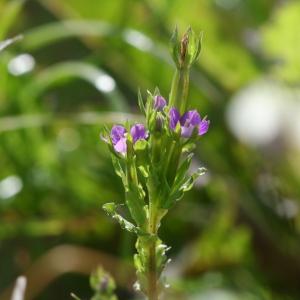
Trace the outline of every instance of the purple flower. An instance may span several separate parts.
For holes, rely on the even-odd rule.
[[[181,133],[182,137],[186,137],[187,138],[191,136],[195,127],[200,125],[201,121],[200,115],[199,114],[196,110],[192,110],[185,113],[180,119],[181,129]]]
[[[200,124],[198,130],[199,128],[198,133],[199,135],[203,135],[208,131],[210,122],[209,120],[203,119]]]
[[[122,154],[123,155],[125,155],[127,151],[127,140],[126,135],[127,131],[126,131],[125,127],[124,127],[120,125],[114,125],[111,130],[110,136],[115,151]],[[141,139],[145,139],[149,136],[143,124],[136,124],[131,127],[130,133],[133,139],[133,143],[135,143],[139,140]]]
[[[171,129],[175,130],[175,128],[177,124],[180,119],[180,114],[177,110],[176,108],[172,107],[170,110],[169,114],[170,118],[170,125]]]
[[[134,144],[135,143],[139,140],[142,139],[146,139],[148,136],[148,134],[143,124],[136,124],[132,126],[130,132],[133,139]]]
[[[158,95],[154,97],[154,108],[160,111],[165,107],[167,103],[165,99],[160,95]]]
[[[188,111],[181,116],[180,115],[176,108],[172,107],[174,108],[171,108],[169,113],[170,121],[170,129],[171,127],[174,131],[179,121],[179,123],[181,127],[181,136],[187,138],[189,138],[192,134],[195,127],[198,128],[198,135],[202,135],[206,133],[208,131],[209,125],[209,121],[205,119],[201,120],[199,113],[195,110]]]
[[[119,125],[114,125],[111,130],[111,134],[110,135],[113,146],[116,152],[120,153],[124,155],[127,151],[127,146],[126,139],[125,135],[127,131],[126,130],[123,126]]]

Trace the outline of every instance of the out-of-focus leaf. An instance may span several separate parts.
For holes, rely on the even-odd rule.
[[[7,33],[10,29],[10,28],[16,20],[25,2],[24,0],[11,0],[6,2],[6,3],[2,9],[0,15],[0,40],[4,39],[6,37]]]
[[[124,122],[128,120],[137,121],[142,121],[142,116],[128,113],[114,112],[86,112],[82,113],[64,115],[56,114],[55,116],[47,114],[30,114],[13,116],[1,117],[0,120],[0,133],[1,133],[29,128],[60,125],[59,124],[73,123],[85,125],[91,125],[108,124],[120,122]]]
[[[266,24],[262,29],[262,41],[265,52],[273,58],[272,70],[278,77],[291,82],[298,82],[300,77],[300,58],[299,54],[300,50],[300,33],[299,29],[300,25],[300,20],[299,16],[300,8],[300,3],[296,1],[287,3],[275,11],[272,21]]]
[[[128,107],[124,98],[117,88],[115,80],[108,74],[102,70],[92,65],[81,62],[63,62],[47,68],[43,71],[29,84],[24,89],[21,95],[22,99],[21,101],[29,108],[34,107],[34,101],[37,101],[39,97],[47,88],[52,87],[66,79],[77,77],[90,82],[96,89],[105,94],[110,101],[109,104],[112,109],[118,111],[128,111]]]
[[[18,35],[18,36],[8,39],[5,40],[0,42],[0,52],[5,49],[5,48],[9,46],[15,42],[21,39],[22,39],[22,35]]]

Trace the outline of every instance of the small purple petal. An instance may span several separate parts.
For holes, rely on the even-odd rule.
[[[169,112],[170,122],[170,128],[174,130],[176,127],[177,123],[178,123],[180,118],[180,114],[176,108],[172,107]]]
[[[123,138],[124,138],[126,131],[126,130],[123,126],[119,125],[114,125],[111,130],[111,134],[110,134],[113,145],[116,145],[122,137]]]
[[[143,124],[136,124],[132,126],[130,132],[134,143],[138,140],[142,139],[146,139],[148,137],[148,133],[147,133],[145,128]]]
[[[162,110],[166,105],[167,104],[165,99],[160,95],[156,95],[158,96],[155,96],[154,101],[154,108],[158,110]]]
[[[194,126],[198,126],[200,124],[201,120],[199,113],[195,110],[192,110],[185,113],[184,114],[180,119],[180,122],[182,126],[188,126],[190,125]]]
[[[189,138],[192,134],[193,133],[193,129],[196,127],[191,125],[189,126],[181,126],[181,136],[185,138]]]
[[[199,126],[198,134],[201,135],[203,135],[208,131],[210,122],[210,121],[205,119],[203,120],[202,120]]]
[[[116,152],[120,153],[124,155],[126,154],[127,150],[127,145],[126,141],[127,141],[125,137],[122,137],[117,143],[113,145],[114,148]]]

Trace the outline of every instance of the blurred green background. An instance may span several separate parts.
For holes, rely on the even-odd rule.
[[[209,171],[166,218],[160,232],[162,239],[173,248],[168,252],[172,260],[167,272],[171,286],[168,299],[219,300],[300,299],[300,89],[300,1],[276,0],[101,0],[0,0],[0,41],[20,34],[24,37],[0,52],[0,299],[10,299],[10,288],[18,275],[25,274],[28,280],[27,299],[70,299],[70,291],[85,299],[91,296],[87,275],[100,263],[116,277],[120,300],[133,299],[131,258],[134,251],[134,237],[120,229],[101,209],[103,203],[114,201],[123,203],[123,192],[119,178],[114,174],[107,149],[99,139],[100,128],[105,124],[140,119],[137,107],[137,89],[144,94],[158,86],[162,94],[167,98],[174,68],[168,52],[169,39],[176,23],[182,33],[190,24],[196,32],[204,31],[203,48],[199,62],[193,69],[191,76],[190,104],[211,120],[211,129],[197,147],[194,166],[204,165]]]

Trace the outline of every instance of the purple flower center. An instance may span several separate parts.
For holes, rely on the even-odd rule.
[[[179,121],[179,123],[181,127],[181,136],[187,138],[188,138],[192,135],[194,128],[198,128],[198,135],[202,135],[206,133],[208,131],[209,125],[209,121],[204,119],[205,120],[201,120],[199,113],[195,110],[188,111],[181,116],[177,109],[173,107],[174,108],[171,108],[169,113],[170,121],[170,129],[171,127],[174,131]]]
[[[111,139],[113,144],[116,144],[120,139],[125,137],[126,130],[123,126],[119,125],[115,125],[112,127],[111,134]]]
[[[132,126],[130,132],[133,139],[134,144],[135,143],[139,140],[142,139],[146,139],[148,136],[148,134],[143,124],[139,124],[139,123]]]

